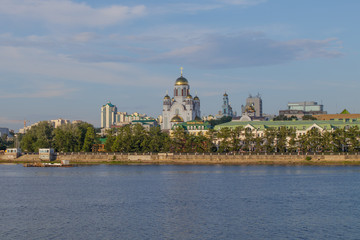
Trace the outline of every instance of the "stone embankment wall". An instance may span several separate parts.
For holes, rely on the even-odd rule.
[[[110,153],[58,153],[56,156],[56,160],[70,160],[71,163],[110,163],[121,162],[130,164],[133,163],[156,164],[245,164],[316,164],[322,165],[323,164],[360,164],[360,155],[356,154],[319,154],[315,155],[311,154],[304,155],[292,154],[173,154],[169,153],[149,154],[132,154]],[[40,161],[38,155],[35,154],[31,155],[25,155],[13,160],[18,161]],[[6,159],[4,155],[0,155],[0,160],[5,161],[11,161],[10,159]]]

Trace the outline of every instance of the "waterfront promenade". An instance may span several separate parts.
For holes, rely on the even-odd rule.
[[[263,153],[259,154],[254,153],[218,154],[217,153],[209,154],[181,153],[182,154],[164,153],[141,154],[131,153],[82,153],[56,153],[55,156],[56,162],[63,160],[68,160],[74,164],[159,164],[220,164],[243,165],[360,165],[360,156],[358,153],[352,154],[347,153],[317,154],[312,153],[304,154],[299,154],[295,153],[289,154],[274,153],[266,154]],[[0,163],[33,162],[39,161],[39,154],[25,154],[15,159],[7,159],[5,155],[0,155]]]

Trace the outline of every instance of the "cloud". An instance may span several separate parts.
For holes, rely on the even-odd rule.
[[[81,62],[68,56],[62,54],[58,54],[45,50],[27,47],[0,46],[0,70],[3,74],[0,79],[0,83],[4,83],[8,81],[5,74],[11,74],[16,76],[24,82],[35,82],[40,80],[55,83],[58,81],[71,81],[87,83],[97,83],[114,86],[146,86],[161,85],[167,80],[154,75],[150,77],[146,71],[140,71],[136,66],[115,62]],[[44,91],[49,93],[40,94],[41,97],[59,96],[62,90],[55,87],[50,87]],[[18,95],[8,94],[3,94],[3,97],[10,98]],[[37,91],[34,94],[30,93],[26,96],[31,98],[36,97]],[[69,93],[69,91],[64,91],[64,93]]]
[[[0,90],[0,99],[14,99],[14,98],[18,99],[22,99],[27,98],[25,99],[34,98],[47,98],[62,97],[67,95],[72,92],[76,91],[75,89],[71,89],[62,87],[59,87],[59,85],[49,86],[44,86],[40,85],[37,89],[26,89],[28,90],[21,92],[23,93],[19,93],[19,88],[16,93],[2,93]]]
[[[247,32],[234,35],[226,35],[214,34],[202,36],[198,41],[199,43],[195,44],[189,43],[183,47],[173,49],[143,60],[149,62],[183,64],[207,68],[233,68],[281,64],[297,60],[301,60],[315,58],[332,58],[342,56],[340,50],[339,42],[335,39],[315,40],[305,39],[300,39],[289,41],[279,41],[268,38],[261,33],[257,32]]]
[[[118,62],[135,63],[133,62],[185,65],[206,68],[237,68],[274,65],[288,63],[294,61],[318,58],[334,58],[342,56],[341,47],[341,42],[334,38],[320,40],[306,39],[296,39],[285,41],[281,41],[270,38],[263,32],[259,31],[246,31],[235,34],[225,34],[206,31],[199,31],[193,34],[192,30],[188,31],[163,32],[155,30],[154,34],[148,33],[142,35],[132,36],[114,37],[108,41],[113,41],[122,46],[126,46],[113,51],[109,54],[103,52],[99,53],[74,54],[71,56],[82,61],[93,62]]]
[[[15,16],[19,19],[25,19],[45,21],[45,22],[60,25],[65,25],[69,27],[74,26],[101,27],[120,23],[129,19],[144,16],[147,8],[143,5],[139,5],[131,7],[117,5],[101,8],[94,8],[84,3],[78,3],[68,0],[49,0],[45,1],[41,0],[2,0],[1,4],[0,13],[12,16]]]

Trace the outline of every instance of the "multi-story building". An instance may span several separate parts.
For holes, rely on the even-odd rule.
[[[117,107],[114,105],[109,101],[109,102],[101,107],[101,128],[110,128],[115,123],[116,119]]]
[[[9,128],[0,128],[0,137],[4,135],[5,133],[8,137],[10,133]]]
[[[47,122],[51,124],[54,128],[56,128],[63,125],[68,124],[72,123],[71,122],[70,120],[65,120],[67,119],[58,118],[60,119],[52,120],[48,120]],[[29,126],[25,126],[24,128],[20,129],[19,128],[19,132],[20,134],[24,134],[28,131],[33,127],[38,125],[41,122],[37,122]]]
[[[250,117],[259,118],[263,117],[262,100],[260,94],[259,94],[255,96],[249,95],[249,96],[246,100],[246,104],[241,106],[242,112],[242,116],[246,115]]]
[[[50,120],[49,122],[54,126],[52,127],[56,128],[62,125],[69,124],[72,122],[69,120],[67,120],[60,118],[55,120]]]
[[[324,108],[322,104],[319,105],[317,102],[313,101],[305,101],[303,102],[290,102],[289,101],[287,110],[281,110],[279,111],[279,115],[289,117],[294,116],[300,119],[305,115],[313,115],[324,114],[328,113],[322,109]]]
[[[174,88],[174,96],[172,99],[167,93],[163,100],[163,120],[161,126],[162,130],[170,130],[174,125],[179,123],[186,122],[194,120],[201,120],[200,104],[200,100],[198,96],[192,97],[190,94],[190,86],[187,79],[183,77],[182,73],[181,71],[181,76],[175,81]]]
[[[352,127],[360,127],[360,119],[349,119],[348,121],[344,120],[337,119],[335,120],[331,120],[321,121],[317,120],[297,121],[253,121],[247,122],[237,121],[233,121],[226,123],[217,125],[213,128],[218,131],[223,128],[229,128],[233,129],[238,128],[245,130],[251,131],[253,137],[266,137],[266,132],[270,129],[279,129],[283,127],[294,130],[297,138],[305,134],[309,131],[315,128],[321,133],[329,131],[331,132],[337,129],[348,129]],[[239,139],[244,139],[245,135],[243,134]],[[217,144],[219,143],[217,139]]]
[[[120,125],[129,124],[133,122],[133,121],[142,120],[153,120],[153,118],[149,117],[145,114],[142,114],[135,112],[131,114],[129,114],[126,112],[117,112],[116,114],[115,121],[115,125]]]

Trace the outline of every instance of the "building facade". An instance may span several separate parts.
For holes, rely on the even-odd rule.
[[[101,107],[101,128],[109,128],[115,123],[116,119],[117,107],[114,105],[109,101],[109,102]]]
[[[175,82],[174,87],[174,96],[172,99],[167,93],[163,100],[163,108],[161,128],[164,130],[169,130],[176,124],[189,121],[196,120],[201,120],[200,104],[200,100],[198,96],[192,97],[190,94],[190,86],[187,79],[183,77],[182,72],[181,75]]]
[[[254,138],[259,137],[265,137],[268,130],[273,129],[279,129],[283,127],[294,130],[296,139],[306,134],[310,131],[315,128],[321,133],[328,132],[332,132],[338,129],[349,129],[352,127],[356,127],[360,128],[360,119],[352,119],[348,121],[342,120],[336,119],[338,120],[332,120],[322,121],[318,120],[296,121],[298,120],[290,121],[253,121],[249,122],[233,121],[226,123],[217,125],[213,128],[217,131],[221,130],[223,128],[227,128],[234,129],[239,128],[245,130],[250,130]],[[245,135],[243,134],[238,138],[245,139]],[[217,138],[216,142],[218,145],[219,141]]]
[[[9,128],[0,128],[0,137],[4,135],[5,133],[8,137],[10,134]]]
[[[250,117],[259,118],[263,117],[262,100],[260,94],[255,95],[257,96],[248,95],[250,96],[246,99],[246,103],[244,107],[244,105],[242,105],[242,116],[246,115]]]
[[[304,116],[307,115],[315,115],[324,114],[328,113],[322,109],[324,108],[322,104],[319,105],[317,102],[313,101],[305,101],[303,102],[289,102],[288,105],[287,110],[281,110],[279,111],[279,115],[289,117],[294,116],[300,119]]]

